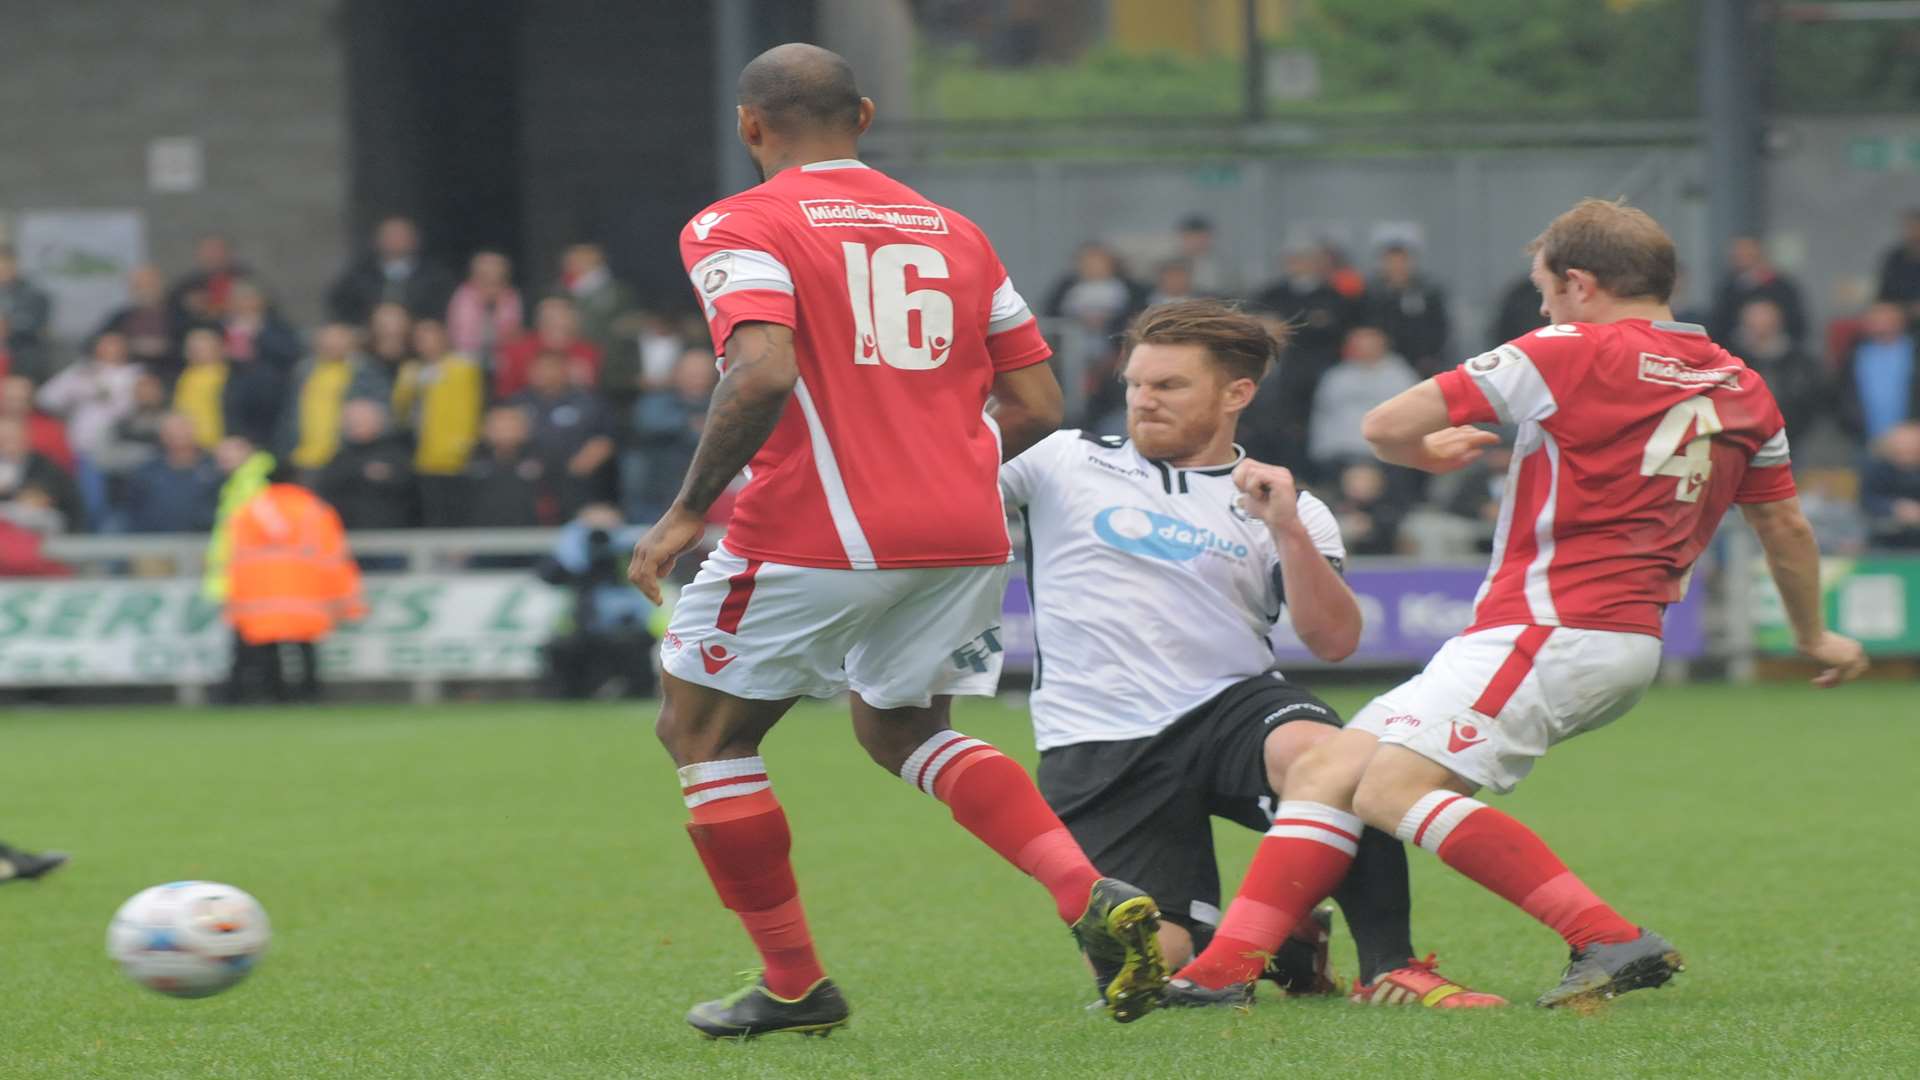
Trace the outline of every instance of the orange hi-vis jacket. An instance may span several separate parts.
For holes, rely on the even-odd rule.
[[[295,641],[314,642],[329,634],[337,621],[358,619],[365,614],[358,569],[348,549],[342,523],[332,507],[302,487],[273,483],[242,505],[232,516],[227,617],[247,644]]]

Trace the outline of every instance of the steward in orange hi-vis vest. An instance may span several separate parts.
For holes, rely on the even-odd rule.
[[[289,642],[316,642],[329,634],[338,621],[358,619],[364,614],[359,571],[348,550],[342,524],[332,507],[302,487],[278,482],[267,487],[236,510],[232,519],[227,616],[241,640],[250,645]]]

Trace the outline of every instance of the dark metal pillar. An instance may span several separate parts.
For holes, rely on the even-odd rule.
[[[753,57],[751,38],[752,0],[711,0],[714,93],[715,97],[714,128],[717,195],[730,195],[758,184],[760,180],[750,159],[738,140],[735,106],[737,99],[736,85],[740,72]]]
[[[1763,168],[1765,57],[1769,50],[1755,5],[1745,0],[1702,0],[1699,62],[1701,117],[1704,130],[1709,251],[1707,265],[1718,266],[1732,237],[1761,234],[1764,227]]]

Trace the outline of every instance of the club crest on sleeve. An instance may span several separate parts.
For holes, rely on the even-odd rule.
[[[730,278],[732,259],[731,252],[718,252],[700,261],[693,269],[693,275],[703,293],[712,296],[722,290]]]

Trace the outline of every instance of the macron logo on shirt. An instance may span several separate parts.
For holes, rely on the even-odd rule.
[[[800,200],[799,206],[812,227],[890,227],[901,231],[929,234],[945,234],[949,231],[947,223],[939,208],[925,205],[897,204],[867,204],[844,198]]]
[[[722,221],[729,216],[731,212],[718,213],[709,211],[689,223],[698,240],[705,242],[712,231]]]

